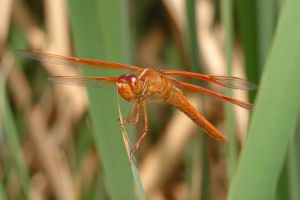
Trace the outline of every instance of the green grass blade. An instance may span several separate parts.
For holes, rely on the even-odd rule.
[[[71,25],[75,43],[75,48],[80,56],[99,58],[107,60],[123,62],[128,63],[130,59],[129,35],[128,31],[127,12],[127,7],[124,1],[113,1],[103,0],[99,1],[93,0],[88,3],[77,0],[70,0]],[[109,196],[113,199],[135,199],[135,194],[132,173],[130,168],[121,134],[121,130],[118,121],[116,91],[106,92],[105,89],[95,89],[89,88],[90,106],[90,112],[94,129],[94,137],[99,156],[102,161],[105,178],[105,182]],[[97,71],[92,71],[94,75],[98,74],[102,76],[112,75],[111,70],[99,70]]]
[[[274,194],[284,161],[290,139],[293,133],[299,111],[300,93],[299,94],[300,76],[300,59],[299,55],[300,49],[300,40],[299,35],[300,29],[299,25],[300,15],[300,1],[296,0],[291,0],[285,2],[274,40],[273,48],[269,56],[262,79],[256,104],[254,109],[252,121],[250,126],[248,139],[242,152],[240,163],[235,179],[231,184],[229,192],[229,199],[233,200],[240,199],[270,199]]]
[[[131,148],[132,146],[126,130],[125,125],[121,125],[123,141],[125,145],[127,153],[128,158],[130,162],[130,164],[134,179],[136,187],[137,190],[139,195],[139,199],[143,200],[146,199],[145,194],[142,183],[141,179],[136,163],[137,163],[134,156],[131,151]],[[123,121],[124,118],[123,118],[121,109],[120,104],[120,99],[118,95],[118,113],[120,121]]]
[[[185,4],[186,10],[186,17],[187,25],[185,34],[186,34],[187,45],[187,49],[189,58],[189,62],[191,63],[191,70],[195,72],[200,72],[199,66],[200,68],[199,58],[198,54],[199,55],[197,31],[196,21],[195,0],[187,0]]]
[[[186,15],[187,25],[185,34],[186,34],[187,45],[187,49],[189,62],[191,65],[190,71],[201,73],[200,62],[198,55],[199,55],[197,31],[196,14],[196,1],[194,0],[187,0],[185,3],[186,11]],[[199,188],[201,197],[201,199],[209,199],[211,196],[210,189],[209,184],[210,186],[210,178],[209,161],[208,154],[207,137],[201,131],[198,133],[202,134],[199,137],[200,142],[195,145],[201,145],[201,161],[202,165],[201,174],[201,183]]]
[[[10,153],[13,164],[15,167],[18,175],[22,184],[22,188],[24,193],[24,199],[29,199],[29,175],[26,167],[24,161],[22,154],[22,149],[20,145],[17,128],[16,127],[14,118],[9,104],[8,101],[5,90],[5,80],[4,76],[2,72],[0,72],[0,120],[3,120],[3,124],[5,141],[7,144],[9,154]]]
[[[277,200],[286,199],[290,199],[289,182],[288,172],[289,172],[287,160],[286,158],[285,161],[282,171],[281,169],[281,173],[276,189],[275,198],[273,199],[279,199]]]
[[[258,0],[256,4],[257,16],[257,24],[258,28],[257,35],[259,51],[258,61],[259,63],[259,67],[263,66],[266,60],[268,51],[269,51],[273,36],[276,23],[276,2],[272,0],[266,0],[262,1]]]
[[[260,75],[259,71],[258,62],[258,55],[256,22],[255,7],[256,9],[255,4],[256,1],[237,1],[238,20],[239,34],[240,38],[243,48],[245,56],[244,55],[245,60],[247,79],[252,82],[257,83],[259,82]],[[249,96],[251,102],[254,100],[255,96],[255,91],[251,91]]]
[[[234,130],[234,117],[233,108],[232,104],[228,103],[226,103],[225,112],[226,110],[226,131],[225,131],[227,139],[226,149],[226,153],[228,170],[228,176],[229,180],[230,180],[234,172],[236,166],[237,158],[237,154],[236,139]],[[222,19],[223,23],[225,32],[225,42],[224,46],[226,61],[226,66],[228,75],[231,76],[232,74],[232,60],[233,38],[233,31],[232,8],[232,1],[230,0],[225,0],[221,2],[221,5]],[[232,96],[232,94],[231,90],[227,90],[227,94],[228,96]]]
[[[298,122],[297,126],[295,130],[295,134],[291,141],[292,141],[290,147],[288,157],[289,173],[290,195],[292,200],[295,200],[300,199],[300,190],[299,192],[300,184],[300,114],[298,117]]]
[[[2,181],[0,181],[0,199],[5,199],[5,193],[4,193]]]
[[[201,185],[201,198],[199,199],[211,199],[210,186],[208,185],[211,185],[211,181],[210,177],[211,171],[209,167],[209,163],[208,148],[208,139],[203,133],[201,136],[202,156],[202,167],[201,172],[202,176]]]

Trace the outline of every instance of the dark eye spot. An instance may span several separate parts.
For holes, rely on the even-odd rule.
[[[116,81],[120,83],[124,83],[128,82],[126,83],[133,85],[131,86],[136,86],[138,77],[136,75],[131,74],[127,74],[119,76],[118,80]]]
[[[132,74],[128,74],[127,76],[126,74],[126,78],[131,80],[136,79],[137,79],[137,76]]]
[[[136,85],[137,80],[137,76],[135,75],[130,74],[126,76],[126,80],[132,84],[132,85]]]

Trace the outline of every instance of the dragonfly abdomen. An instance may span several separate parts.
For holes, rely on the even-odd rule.
[[[202,115],[191,105],[181,91],[175,87],[174,86],[168,98],[165,99],[165,102],[169,104],[174,106],[181,111],[187,116],[195,123],[201,128],[209,135],[215,139],[223,141],[225,140],[225,138],[218,129],[217,129]]]

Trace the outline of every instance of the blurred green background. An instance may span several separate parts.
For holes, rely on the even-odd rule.
[[[300,101],[300,11],[300,0],[235,1],[227,0],[178,0],[146,1],[98,0],[83,1],[75,0],[0,0],[0,199],[238,199],[300,199],[300,125],[299,121]],[[48,76],[82,74],[100,76],[120,75],[128,72],[121,70],[79,68],[41,63],[16,55],[16,49],[36,50],[50,53],[120,62],[137,66],[192,71],[200,73],[241,77],[258,85],[258,90],[248,92],[228,90],[211,84],[184,79],[236,98],[254,102],[254,110],[249,112],[204,94],[187,95],[192,104],[228,138],[225,144],[215,141],[202,132],[194,123],[177,110],[159,102],[147,102],[150,131],[136,155],[136,162],[129,162],[119,122],[119,107],[125,119],[131,104],[118,99],[116,88],[86,87],[49,83]],[[132,144],[142,128],[140,124],[136,126],[125,126]]]

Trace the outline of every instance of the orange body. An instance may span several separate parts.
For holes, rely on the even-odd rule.
[[[159,100],[171,105],[174,106],[181,111],[200,127],[208,134],[212,137],[219,140],[225,140],[224,136],[220,133],[221,132],[217,129],[190,104],[179,88],[176,87],[173,80],[170,76],[164,74],[159,70],[154,69],[146,68],[137,76],[132,75],[128,75],[121,78],[121,84],[117,84],[119,94],[125,99],[129,101],[143,101],[148,99],[155,100]],[[128,78],[135,77],[135,82],[141,82],[140,89],[136,93],[132,92],[132,87],[124,87],[124,84],[133,81]],[[122,79],[125,78],[125,80]]]
[[[174,87],[173,88],[169,96],[165,101],[167,103],[174,106],[181,111],[186,115],[209,135],[215,139],[219,140],[224,141],[225,139],[221,132],[217,129],[202,115],[190,104],[186,98],[178,88]]]
[[[144,124],[143,132],[138,140],[133,147],[134,151],[137,150],[142,140],[148,132],[148,124],[145,103],[146,100],[159,100],[175,107],[181,111],[186,115],[209,135],[214,138],[223,141],[225,140],[224,136],[205,118],[191,105],[181,91],[183,89],[189,92],[201,92],[235,104],[246,109],[251,110],[253,104],[243,101],[228,97],[203,87],[175,79],[172,75],[179,75],[202,80],[217,84],[226,87],[234,89],[247,90],[255,89],[255,85],[237,77],[221,76],[215,76],[176,70],[165,70],[139,67],[125,64],[106,61],[71,57],[32,51],[20,50],[17,54],[33,59],[59,65],[69,65],[84,64],[93,67],[97,67],[119,69],[125,69],[132,70],[134,73],[113,77],[83,76],[59,76],[51,77],[51,80],[62,83],[73,83],[106,82],[112,84],[116,84],[119,94],[126,100],[134,103],[128,117],[126,120],[120,122],[124,124],[132,124],[137,123],[141,113],[143,118]],[[135,118],[132,117],[135,113]]]

